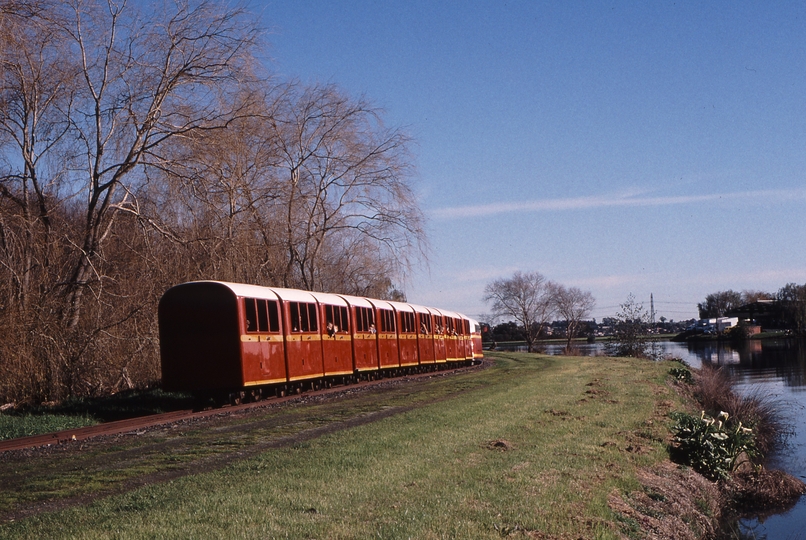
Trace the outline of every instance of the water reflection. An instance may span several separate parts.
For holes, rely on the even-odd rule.
[[[806,385],[806,345],[802,340],[783,339],[779,340],[751,340],[741,343],[702,342],[686,344],[688,354],[697,358],[700,363],[706,363],[716,366],[725,366],[738,377],[758,382],[770,379],[783,382],[787,386],[799,390]]]

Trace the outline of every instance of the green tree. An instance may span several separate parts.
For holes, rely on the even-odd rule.
[[[745,302],[741,293],[731,290],[727,290],[710,294],[706,296],[705,302],[698,304],[699,315],[701,319],[723,317],[727,312],[740,306]]]
[[[778,291],[777,298],[785,324],[799,335],[806,335],[806,284],[802,285],[798,285],[794,283],[789,283]]]
[[[644,310],[643,305],[636,302],[634,295],[630,294],[625,302],[620,307],[620,311],[615,315],[614,339],[607,344],[607,351],[610,356],[651,357],[653,346],[646,336],[646,331],[649,320],[649,314]]]

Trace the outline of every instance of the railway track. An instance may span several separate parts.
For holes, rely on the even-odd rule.
[[[0,452],[78,443],[95,437],[136,433],[152,427],[218,415],[235,413],[242,410],[259,407],[274,406],[287,402],[318,396],[342,393],[346,391],[385,384],[449,374],[479,368],[482,364],[463,367],[457,367],[442,371],[429,372],[398,377],[365,381],[281,397],[275,397],[242,404],[202,410],[180,410],[116,421],[107,422],[88,427],[64,430],[45,434],[22,437],[0,441]]]
[[[118,434],[136,431],[157,425],[166,424],[188,418],[195,414],[202,414],[208,411],[197,413],[191,410],[185,410],[123,420],[108,422],[91,426],[11,439],[0,441],[0,452],[40,447],[82,441],[96,436]]]

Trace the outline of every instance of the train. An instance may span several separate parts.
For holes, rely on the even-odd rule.
[[[162,384],[166,391],[184,392],[234,404],[365,380],[396,376],[478,363],[483,359],[480,324],[476,321],[459,313],[414,304],[354,296],[217,281],[194,281],[173,286],[164,293],[158,307]]]

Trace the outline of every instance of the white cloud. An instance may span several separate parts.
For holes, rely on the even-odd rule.
[[[720,201],[749,201],[753,202],[788,201],[799,199],[806,199],[806,189],[794,189],[790,190],[761,190],[733,193],[709,194],[652,197],[636,196],[636,192],[617,194],[573,198],[491,203],[490,204],[436,209],[429,212],[434,219],[447,220],[496,215],[514,212],[531,212],[580,210],[609,207],[665,206]]]

